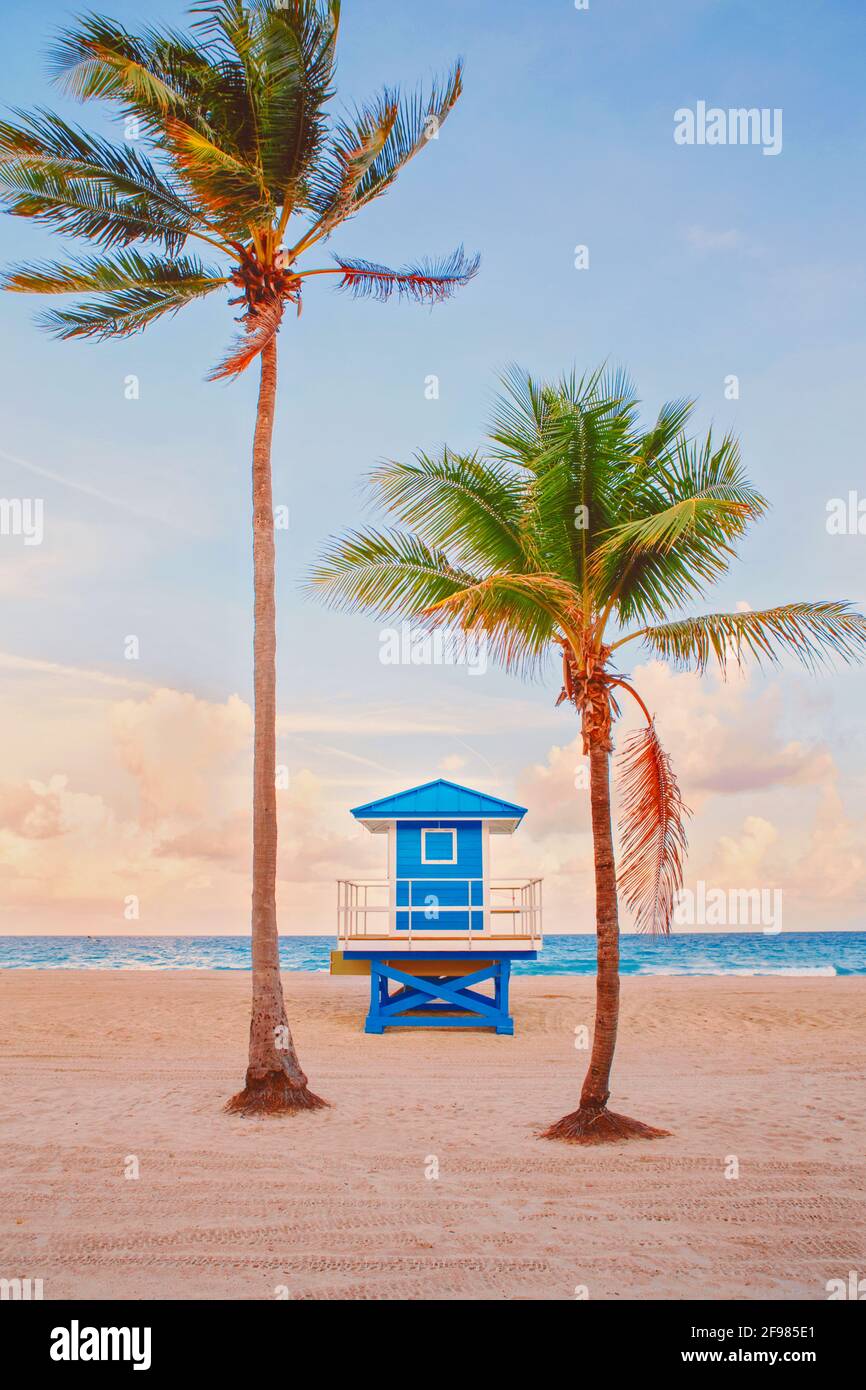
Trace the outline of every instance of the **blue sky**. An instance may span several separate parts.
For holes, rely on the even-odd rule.
[[[498,372],[514,361],[543,376],[608,360],[628,366],[651,413],[665,397],[697,397],[699,424],[737,431],[753,478],[774,506],[708,607],[828,597],[864,603],[864,537],[827,535],[826,502],[855,488],[866,494],[857,404],[864,379],[864,112],[861,93],[866,11],[859,3],[591,0],[588,12],[564,0],[424,4],[411,0],[344,0],[339,97],[351,102],[399,80],[409,87],[464,56],[467,90],[452,119],[391,193],[334,237],[333,250],[394,263],[464,245],[484,258],[479,278],[453,302],[436,310],[352,302],[318,283],[281,335],[281,386],[274,454],[275,500],[291,508],[292,527],[279,538],[281,756],[324,816],[452,765],[456,779],[510,794],[574,734],[550,709],[558,684],[527,688],[498,673],[474,681],[462,671],[383,668],[375,622],[324,612],[302,596],[298,582],[331,532],[359,524],[362,475],[381,457],[480,442]],[[221,296],[122,344],[57,344],[32,327],[33,300],[2,297],[0,495],[45,498],[46,543],[27,552],[2,538],[0,649],[13,657],[9,685],[27,733],[11,739],[7,764],[23,783],[58,776],[100,802],[114,825],[140,823],[148,792],[141,751],[119,754],[116,729],[103,745],[72,716],[89,697],[76,676],[56,677],[37,663],[139,683],[142,703],[161,687],[218,707],[250,697],[249,451],[256,382],[210,386],[203,379],[235,329]],[[706,864],[720,839],[756,817],[811,845],[823,798],[835,796],[855,860],[864,810],[863,674],[845,673],[819,684],[797,674],[751,684],[748,701],[779,700],[771,726],[781,748],[800,740],[805,761],[826,751],[833,774],[788,771],[774,782],[708,794]],[[92,126],[105,121],[96,108],[73,109],[49,84],[44,57],[49,34],[75,10],[46,0],[7,16],[2,90],[9,106],[50,105]],[[680,147],[673,142],[674,110],[707,104],[783,109],[783,151],[775,158],[754,147]],[[0,260],[58,255],[49,233],[9,218],[0,221]],[[539,837],[531,852],[551,855],[565,903],[571,852]],[[340,843],[336,818],[309,898],[318,902]],[[853,923],[857,876],[832,914],[833,925]],[[134,29],[141,7],[119,0],[104,8]],[[180,4],[149,5],[148,20],[182,20]],[[575,872],[584,873],[585,826],[578,813]],[[123,638],[140,636],[140,661],[123,661]],[[575,245],[589,247],[589,270],[574,269]],[[440,376],[440,399],[424,399],[427,375]],[[140,399],[124,399],[126,375],[140,378]],[[724,399],[727,375],[740,377],[740,399]]]

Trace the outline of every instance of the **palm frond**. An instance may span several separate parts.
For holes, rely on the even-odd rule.
[[[259,170],[240,157],[224,149],[192,126],[171,117],[165,121],[165,145],[178,172],[200,202],[231,234],[244,236],[249,225],[269,225],[277,209]]]
[[[485,463],[478,455],[463,456],[446,449],[435,459],[420,451],[410,463],[391,461],[380,464],[370,476],[371,491],[378,502],[438,551],[451,547],[458,566],[473,569],[526,570],[533,567],[530,550],[531,537],[525,530],[526,482],[505,466]]]
[[[761,611],[710,614],[647,627],[623,640],[640,637],[651,650],[681,669],[693,669],[703,673],[713,657],[724,674],[730,663],[741,665],[745,659],[753,659],[758,666],[778,664],[785,655],[792,656],[808,669],[815,669],[837,658],[847,663],[860,661],[866,653],[866,619],[847,602],[792,603]]]
[[[59,230],[67,235],[84,238],[106,248],[124,247],[140,241],[158,242],[170,253],[181,250],[190,235],[195,235],[195,228],[190,219],[179,216],[164,205],[145,196],[124,197],[90,179],[71,179],[26,165],[0,164],[0,186],[3,190],[3,207],[7,212]]]
[[[411,619],[422,629],[460,632],[484,643],[491,660],[521,674],[533,674],[546,658],[556,626],[556,610],[570,605],[573,593],[553,577],[542,575],[476,575],[459,566],[443,552],[425,544],[417,535],[394,530],[381,533],[370,530],[352,533],[332,544],[310,576],[308,587],[333,607],[369,611],[382,620]]]
[[[255,315],[245,316],[243,330],[224,359],[208,373],[207,379],[211,381],[228,378],[235,378],[242,374],[265,349],[278,333],[284,315],[284,302],[279,299],[259,307]]]
[[[404,99],[398,89],[386,89],[377,100],[356,110],[352,117],[337,123],[326,157],[314,172],[310,205],[326,228],[330,228],[382,194],[393,184],[402,169],[435,138],[463,92],[462,63],[458,61],[442,83],[435,83],[429,95],[421,89]]]
[[[480,266],[480,256],[467,257],[462,246],[442,262],[427,261],[395,270],[364,260],[350,260],[343,258],[335,258],[342,274],[339,289],[348,290],[355,298],[371,298],[386,303],[393,295],[419,303],[434,304],[442,302],[474,278]]]
[[[141,239],[162,241],[168,251],[180,250],[188,236],[198,234],[206,221],[147,157],[128,144],[118,145],[70,125],[52,113],[40,110],[30,114],[15,111],[16,121],[0,121],[0,185],[7,211],[50,225],[70,235],[86,237],[104,246],[125,245]]]
[[[661,408],[654,425],[641,436],[634,451],[635,464],[643,474],[652,469],[656,461],[669,455],[685,436],[685,430],[693,413],[695,402],[688,398],[682,398],[665,403]]]
[[[629,736],[619,760],[621,861],[618,876],[618,885],[635,919],[637,930],[654,934],[669,934],[677,894],[683,884],[683,867],[687,846],[685,819],[690,813],[684,804],[668,755],[662,748],[653,722]]]
[[[399,108],[391,94],[387,93],[378,103],[359,109],[352,124],[345,121],[339,123],[328,145],[327,152],[313,172],[308,203],[319,218],[313,229],[316,240],[326,235],[356,210],[359,185],[382,152],[398,118]],[[308,233],[301,243],[314,238]]]
[[[710,431],[700,446],[679,436],[653,459],[651,468],[645,467],[646,441],[641,442],[629,473],[621,486],[616,509],[627,518],[604,531],[590,561],[595,588],[603,600],[614,600],[621,624],[663,617],[674,606],[702,593],[725,573],[736,554],[736,542],[766,510],[766,500],[750,483],[741,464],[737,442],[727,435],[717,448]]]
[[[574,616],[575,591],[555,575],[538,573],[527,574],[507,572],[490,574],[443,598],[426,610],[422,617],[433,625],[444,623],[484,640],[490,658],[506,670],[524,677],[537,676],[551,653],[552,645],[562,629]]]
[[[103,338],[128,335],[140,330],[165,313],[172,313],[224,285],[225,279],[195,258],[186,256],[166,259],[126,249],[110,257],[86,258],[72,264],[44,263],[13,269],[6,277],[2,287],[8,290],[32,293],[93,293],[98,297],[86,300],[68,309],[49,311],[39,317],[41,324],[60,338]]]
[[[141,286],[163,288],[178,284],[218,286],[227,283],[216,268],[205,266],[198,258],[189,256],[168,258],[150,255],[128,249],[109,257],[97,256],[83,258],[71,263],[42,262],[9,270],[0,282],[0,288],[17,292],[43,293],[111,292],[115,290]]]
[[[442,599],[476,582],[475,577],[452,566],[444,555],[427,546],[417,537],[392,529],[383,533],[370,530],[353,532],[331,544],[310,576],[308,587],[319,594],[331,607],[350,610],[367,609],[380,618],[417,617]]]
[[[208,61],[207,46],[195,43],[173,31],[145,26],[137,36],[107,17],[92,14],[79,18],[74,27],[62,33],[51,46],[50,63],[56,80],[70,96],[82,101],[96,98],[117,101],[125,114],[139,117],[151,132],[159,132],[167,116],[182,119],[210,136],[216,134],[205,113],[220,114],[220,87],[218,70]]]
[[[505,462],[530,467],[541,453],[547,428],[552,412],[557,408],[555,391],[548,385],[537,381],[513,363],[502,376],[488,435],[495,446],[494,456]]]
[[[593,588],[590,561],[600,534],[618,519],[623,476],[627,474],[631,450],[633,411],[630,385],[623,374],[608,374],[602,370],[582,379],[568,378],[554,389],[546,411],[543,430],[538,439],[534,456],[525,455],[525,466],[534,474],[533,499],[542,547],[542,566],[570,580],[590,598]]]
[[[284,207],[284,223],[289,212],[309,204],[308,192],[313,166],[324,144],[327,128],[325,108],[332,95],[340,6],[308,0],[293,0],[281,5],[269,0],[253,0],[251,7],[254,17],[251,57],[257,76],[255,103],[260,134],[259,157],[264,179],[275,203]]]

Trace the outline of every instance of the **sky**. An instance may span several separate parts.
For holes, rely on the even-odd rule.
[[[333,237],[333,252],[398,264],[463,245],[483,256],[479,277],[449,304],[432,309],[351,301],[318,280],[282,331],[273,490],[291,520],[277,535],[280,813],[279,910],[284,933],[333,932],[337,878],[382,875],[382,844],[353,823],[349,807],[441,775],[528,806],[520,833],[494,841],[493,875],[543,874],[547,931],[593,929],[590,813],[573,710],[555,709],[557,670],[532,685],[495,670],[382,664],[382,629],[373,618],[328,612],[304,594],[301,582],[330,536],[370,520],[362,479],[379,459],[481,445],[500,374],[513,362],[544,378],[607,361],[629,368],[650,419],[665,398],[696,398],[696,428],[736,432],[752,479],[773,505],[700,611],[829,598],[864,605],[866,534],[827,531],[833,499],[866,498],[859,408],[866,371],[862,250],[866,228],[862,75],[866,12],[858,0],[592,0],[581,10],[571,1],[344,0],[336,109],[398,82],[409,88],[465,58],[465,93],[450,121],[389,193]],[[251,754],[251,572],[249,463],[256,381],[211,385],[204,378],[236,331],[222,294],[129,340],[101,345],[56,343],[33,326],[35,299],[0,296],[0,498],[42,503],[42,544],[0,534],[0,667],[4,696],[0,777],[0,931],[31,933],[240,933],[248,930]],[[727,680],[673,673],[637,650],[628,668],[655,716],[692,812],[686,886],[781,890],[786,930],[864,927],[866,789],[865,672],[811,676],[792,668]],[[50,84],[45,47],[75,8],[45,0],[6,15],[1,91],[8,107],[49,106],[91,127],[123,136],[95,104],[77,109]],[[676,143],[677,111],[706,108],[766,108],[782,145]],[[57,257],[65,248],[43,228],[0,217],[0,262]],[[149,21],[183,22],[182,4],[149,4]],[[134,30],[141,6],[116,0],[104,9]]]

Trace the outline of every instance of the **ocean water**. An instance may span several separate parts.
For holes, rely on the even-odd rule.
[[[705,933],[654,939],[638,935],[623,935],[621,942],[621,970],[624,975],[826,976],[866,974],[866,932],[762,933]],[[0,936],[0,968],[53,969],[199,969],[248,970],[250,966],[250,937],[48,937]],[[592,935],[550,935],[538,960],[514,962],[515,973],[552,974],[593,974],[595,969],[595,941]],[[329,953],[337,944],[331,936],[281,938],[281,962],[284,970],[328,971]]]

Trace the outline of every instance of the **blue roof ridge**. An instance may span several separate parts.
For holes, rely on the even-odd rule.
[[[482,799],[501,808],[509,813],[522,816],[526,814],[526,808],[486,792],[477,790],[440,777],[418,785],[399,791],[360,805],[351,809],[351,815],[356,816],[370,813],[382,805],[403,800],[436,787],[444,787],[458,793]],[[419,810],[416,814],[431,814]]]

